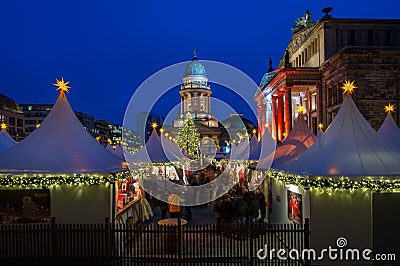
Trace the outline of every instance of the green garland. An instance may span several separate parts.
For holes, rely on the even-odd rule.
[[[349,190],[366,189],[376,191],[391,191],[400,190],[400,179],[383,179],[384,177],[376,178],[378,177],[366,177],[360,180],[352,180],[348,177],[342,177],[338,179],[335,179],[327,177],[317,177],[314,179],[310,179],[304,176],[297,175],[293,175],[282,172],[271,171],[267,171],[266,175],[275,179],[283,182],[286,184],[294,185],[308,189],[324,189],[345,190]]]
[[[122,180],[130,177],[133,175],[128,171],[117,173],[115,175],[109,174],[108,175],[92,174],[84,175],[86,174],[66,175],[24,175],[0,175],[0,187],[37,187],[48,188],[53,186],[66,185],[72,185],[76,186],[81,185],[97,185],[108,184],[113,181],[118,180]]]

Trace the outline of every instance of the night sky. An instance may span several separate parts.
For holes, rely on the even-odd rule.
[[[20,103],[54,103],[58,95],[53,84],[55,79],[63,77],[71,82],[72,88],[68,97],[73,109],[91,114],[97,119],[106,119],[113,123],[121,124],[126,106],[134,90],[150,75],[165,67],[179,62],[191,60],[194,47],[198,52],[198,58],[223,62],[239,68],[258,83],[268,68],[268,57],[272,58],[274,67],[276,67],[291,37],[290,29],[296,18],[304,15],[305,10],[310,9],[314,22],[322,17],[321,8],[328,6],[333,7],[332,16],[338,18],[398,18],[400,1],[396,0],[375,1],[369,0],[339,0],[331,1],[317,0],[209,1],[137,1],[127,0],[109,1],[95,0],[71,1],[39,0],[37,1],[2,1],[0,8],[0,92]],[[177,94],[176,101],[180,101]]]

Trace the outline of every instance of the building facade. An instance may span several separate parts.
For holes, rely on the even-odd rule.
[[[333,18],[327,13],[322,19],[303,28],[294,33],[282,59],[279,64],[279,69],[265,74],[261,82],[255,97],[258,107],[258,122],[261,135],[267,129],[277,141],[282,141],[290,131],[297,115],[296,106],[304,106],[306,110],[305,116],[311,129],[316,135],[318,123],[322,123],[326,128],[332,122],[342,102],[343,97],[341,86],[345,80],[354,80],[358,88],[353,95],[354,100],[362,114],[375,129],[379,128],[385,119],[384,107],[389,102],[398,106],[400,89],[400,19],[345,19]],[[399,124],[399,108],[393,114],[395,121]]]
[[[218,123],[211,111],[211,104],[210,97],[212,92],[208,83],[208,79],[205,67],[197,58],[196,51],[194,51],[194,56],[191,62],[186,65],[184,78],[183,79],[183,84],[180,89],[180,111],[177,119],[174,120],[173,125],[174,127],[178,127],[182,126],[186,118],[189,116],[195,121],[206,127],[214,128],[218,128]]]
[[[21,106],[17,104],[14,100],[0,93],[0,123],[3,123],[7,124],[7,130],[9,134],[14,140],[18,142],[22,140],[25,136],[24,129],[24,117]]]

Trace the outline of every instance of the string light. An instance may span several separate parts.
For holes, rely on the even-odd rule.
[[[337,190],[348,190],[353,191],[359,189],[378,191],[396,191],[400,190],[400,179],[384,179],[384,177],[366,176],[362,179],[358,180],[353,180],[349,177],[343,177],[336,179],[329,177],[314,177],[311,179],[307,177],[299,175],[287,174],[287,173],[270,170],[266,172],[266,175],[270,177],[283,182],[288,185],[295,185],[300,187],[312,189]]]

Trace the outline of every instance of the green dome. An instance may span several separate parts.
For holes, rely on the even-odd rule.
[[[207,76],[205,68],[203,64],[197,60],[197,57],[194,57],[192,61],[186,65],[185,74],[185,76],[198,75]]]

